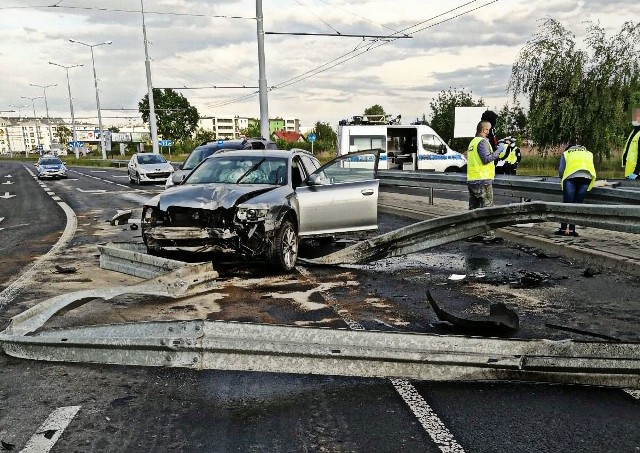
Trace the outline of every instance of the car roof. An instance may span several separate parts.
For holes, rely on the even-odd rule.
[[[280,150],[282,149],[243,149],[239,150],[231,149],[223,149],[208,158],[217,158],[230,155],[253,156],[276,157],[291,157],[295,155],[306,155],[313,157],[310,153],[302,149]]]

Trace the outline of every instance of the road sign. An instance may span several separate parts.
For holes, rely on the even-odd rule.
[[[316,135],[313,133],[308,134],[308,138],[307,136],[309,142],[313,143],[316,139]]]
[[[36,148],[38,151],[42,151],[43,150],[43,146],[42,144],[38,144],[36,147]]]
[[[173,145],[172,140],[171,140],[165,139],[167,140],[159,140],[159,146],[166,146],[168,147]]]
[[[72,148],[79,148],[83,146],[84,144],[84,142],[80,141],[70,141],[69,144]]]

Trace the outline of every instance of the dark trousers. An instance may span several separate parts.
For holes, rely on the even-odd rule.
[[[564,180],[563,184],[563,203],[583,203],[587,192],[588,187],[592,180],[588,178],[572,178]],[[560,230],[566,230],[568,225],[569,231],[575,231],[575,225],[565,223],[561,223]]]

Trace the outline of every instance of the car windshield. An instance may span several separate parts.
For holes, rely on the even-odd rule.
[[[40,161],[40,165],[59,165],[63,163],[58,159],[56,158],[49,158],[47,159],[43,159]]]
[[[152,164],[167,163],[166,159],[162,156],[155,154],[144,154],[142,155],[138,155],[137,159],[139,164]]]
[[[279,157],[251,156],[222,156],[206,160],[189,175],[183,184],[199,184],[214,183],[237,184],[260,184],[283,185],[287,183],[287,159]]]

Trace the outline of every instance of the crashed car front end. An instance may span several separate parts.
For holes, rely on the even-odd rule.
[[[278,228],[280,214],[285,207],[273,203],[257,202],[252,199],[264,197],[266,192],[279,190],[271,188],[258,190],[254,193],[246,193],[232,201],[233,196],[225,197],[224,188],[217,188],[211,198],[217,200],[208,202],[198,201],[192,203],[188,197],[181,202],[172,201],[164,206],[159,196],[156,204],[153,204],[154,199],[144,206],[142,218],[143,238],[150,252],[169,251],[210,252],[241,255],[246,258],[258,258],[265,254],[273,240],[274,231]]]

